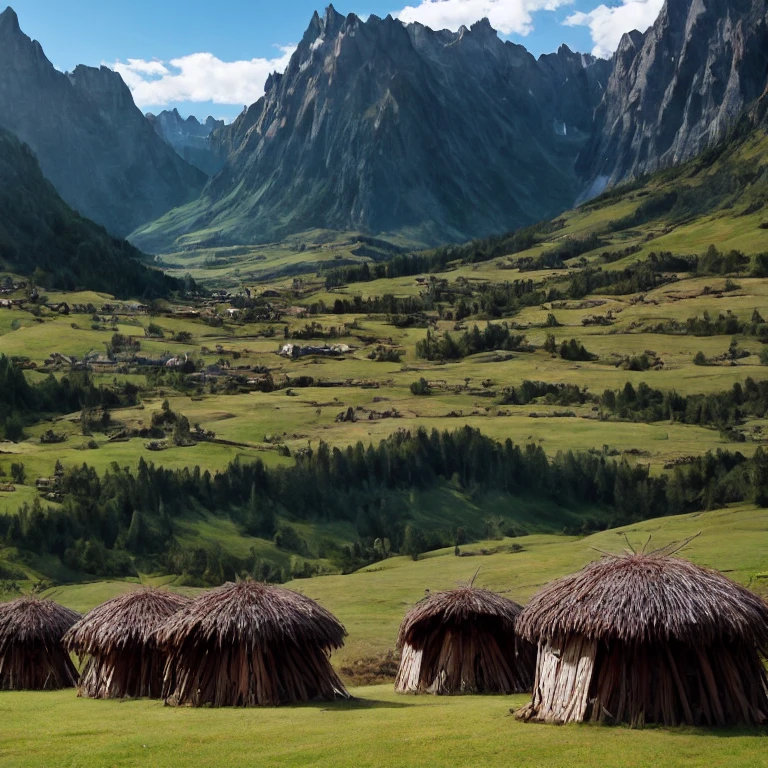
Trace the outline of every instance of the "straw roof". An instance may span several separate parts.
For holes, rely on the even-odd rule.
[[[60,643],[63,635],[80,618],[80,614],[55,602],[34,597],[26,596],[0,605],[0,649],[11,643],[28,645],[41,644],[51,648]]]
[[[481,617],[486,617],[501,620],[503,627],[511,632],[515,630],[515,621],[522,610],[521,606],[511,600],[491,591],[474,587],[470,584],[452,590],[432,593],[422,599],[406,614],[401,625],[397,642],[398,647],[402,648],[414,634],[424,630],[427,625],[440,624],[448,625],[474,621]]]
[[[570,634],[578,634],[592,640],[635,642],[660,642],[674,640],[691,645],[709,645],[719,641],[743,641],[755,646],[764,653],[768,652],[768,604],[747,589],[733,582],[717,571],[697,566],[686,560],[670,556],[662,550],[649,554],[609,555],[588,565],[579,572],[549,584],[535,595],[517,620],[517,632],[534,643],[542,639],[554,640]]]
[[[190,598],[155,588],[142,588],[114,598],[95,608],[67,632],[64,641],[66,648],[81,655],[107,653],[134,645],[144,645],[153,640],[154,633],[162,623],[179,610],[191,602]]]
[[[219,647],[234,644],[243,644],[251,648],[268,644],[279,644],[289,640],[295,643],[311,643],[323,649],[337,649],[342,647],[346,631],[342,624],[328,611],[308,597],[284,588],[266,585],[250,580],[227,584],[204,593],[168,620],[157,633],[158,644],[164,648],[180,645],[186,641],[214,643]]]

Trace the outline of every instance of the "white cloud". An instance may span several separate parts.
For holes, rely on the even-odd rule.
[[[593,55],[606,58],[610,57],[617,48],[623,34],[634,29],[644,31],[654,23],[662,8],[664,0],[622,0],[622,4],[615,7],[609,7],[603,4],[586,13],[580,12],[573,13],[566,19],[565,24],[571,26],[589,26],[592,39],[595,44]]]
[[[482,18],[487,17],[494,28],[506,35],[514,33],[525,36],[533,30],[533,13],[544,10],[553,11],[565,5],[571,4],[574,0],[421,0],[420,4],[406,7],[392,14],[406,23],[419,22],[433,29],[450,29],[455,31],[462,25],[468,26]]]
[[[281,55],[272,59],[259,58],[250,60],[226,62],[209,53],[195,53],[165,62],[160,60],[129,59],[125,62],[119,61],[110,66],[122,76],[132,93],[138,107],[163,106],[177,102],[211,102],[219,104],[250,105],[263,95],[265,82],[271,72],[284,71],[296,46],[279,47]]]

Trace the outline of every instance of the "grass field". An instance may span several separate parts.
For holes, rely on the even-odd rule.
[[[355,702],[312,704],[288,708],[259,710],[171,709],[153,701],[97,701],[77,699],[72,691],[49,693],[0,693],[0,760],[5,766],[79,768],[110,766],[203,766],[211,768],[290,766],[340,768],[411,768],[450,765],[459,768],[590,768],[597,766],[632,768],[763,768],[765,764],[765,733],[746,730],[647,729],[643,730],[585,726],[558,727],[518,723],[508,711],[523,705],[527,697],[411,697],[397,696],[389,685],[352,689]]]

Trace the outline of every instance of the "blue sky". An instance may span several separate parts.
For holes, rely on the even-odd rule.
[[[265,78],[271,70],[284,68],[294,44],[300,39],[315,9],[322,13],[325,2],[316,0],[132,0],[129,4],[95,0],[11,0],[24,32],[41,43],[49,59],[59,68],[67,71],[79,63],[97,65],[104,63],[120,71],[143,111],[157,111],[176,106],[182,114],[232,118],[261,95]],[[487,15],[502,37],[525,45],[535,55],[556,50],[562,42],[577,50],[609,56],[623,32],[636,28],[645,29],[656,17],[664,0],[420,0],[340,0],[334,5],[340,13],[395,15],[406,21],[417,20],[430,26],[454,28]]]

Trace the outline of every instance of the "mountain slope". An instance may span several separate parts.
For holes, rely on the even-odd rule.
[[[132,296],[163,296],[181,287],[178,281],[142,264],[137,259],[144,255],[124,240],[113,238],[101,227],[79,216],[59,196],[51,184],[43,176],[34,154],[12,134],[0,128],[0,265],[20,274],[34,275],[45,286],[68,290],[82,288],[110,293],[122,298]]]
[[[442,242],[509,229],[558,212],[573,203],[579,184],[572,167],[575,156],[586,140],[593,108],[607,79],[610,64],[565,49],[538,61],[521,46],[501,41],[486,20],[454,33],[372,16],[365,22],[354,15],[343,17],[330,6],[322,20],[316,13],[284,75],[270,77],[265,96],[230,125],[213,133],[212,141],[228,162],[196,201],[135,234],[136,242],[150,250],[172,250],[188,244],[266,242],[313,228],[398,233],[419,242]]]
[[[667,0],[655,24],[643,35],[636,31],[624,36],[614,57],[614,69],[596,114],[593,138],[578,160],[578,169],[589,177],[593,193],[613,183],[685,161],[722,139],[748,104],[761,95],[768,83],[768,3],[760,0]]]
[[[125,235],[140,225],[195,197],[205,182],[205,175],[185,162],[158,135],[135,105],[129,90],[118,74],[104,67],[99,69],[82,66],[67,74],[57,71],[45,56],[39,43],[34,42],[21,31],[16,13],[9,7],[0,16],[0,125],[14,133],[31,147],[39,159],[43,172],[66,201],[84,215],[105,226],[114,234]]]
[[[160,137],[164,139],[184,160],[202,171],[208,176],[212,176],[220,170],[223,162],[214,151],[209,138],[212,132],[219,128],[223,128],[225,124],[223,120],[216,120],[210,115],[202,125],[195,116],[190,116],[186,120],[182,118],[177,109],[165,110],[156,115],[149,113],[145,116]]]

